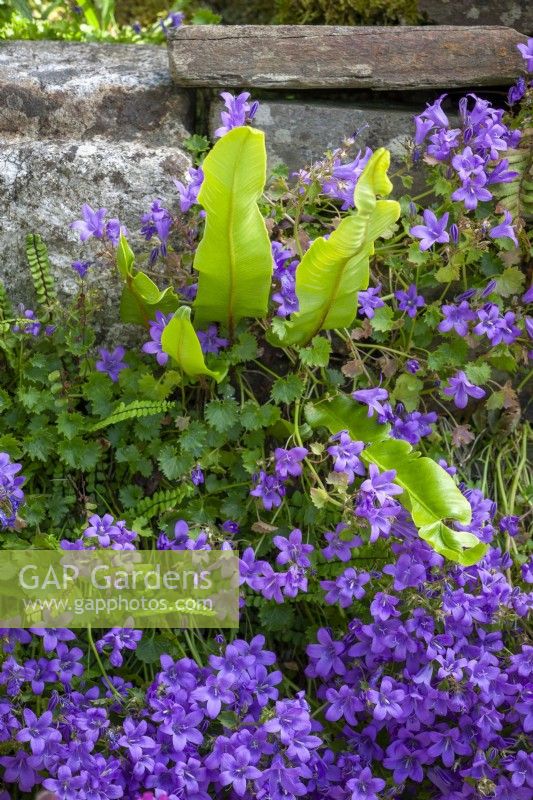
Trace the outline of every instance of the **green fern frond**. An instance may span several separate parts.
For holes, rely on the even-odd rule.
[[[494,194],[499,200],[501,205],[509,211],[514,219],[518,217],[533,217],[533,128],[526,128],[523,133],[519,148],[505,152],[505,157],[509,162],[509,169],[518,173],[517,178],[513,181],[494,186]]]
[[[54,280],[51,273],[51,267],[46,246],[42,240],[39,234],[29,234],[26,239],[26,255],[33,283],[39,304],[48,311],[50,310],[57,300]]]
[[[173,489],[160,491],[155,493],[150,497],[143,499],[132,511],[129,515],[132,519],[141,519],[149,520],[166,511],[170,511],[175,509],[181,504],[184,499],[192,490],[189,485],[183,484]]]
[[[4,321],[12,316],[12,309],[6,291],[5,287],[2,281],[0,281],[0,333],[5,333],[9,330],[10,324]]]
[[[108,417],[95,423],[90,430],[94,432],[112,425],[128,420],[160,414],[164,414],[172,407],[173,403],[168,401],[160,400],[137,400],[127,404],[121,402]]]

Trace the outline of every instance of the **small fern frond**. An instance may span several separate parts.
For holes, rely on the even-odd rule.
[[[52,276],[50,263],[47,248],[39,234],[29,234],[26,239],[26,255],[33,283],[39,304],[48,312],[57,301],[54,280]]]
[[[10,324],[4,320],[11,318],[13,312],[7,295],[5,287],[2,281],[0,281],[0,333],[5,333],[9,330]]]
[[[173,403],[162,400],[137,400],[127,404],[121,402],[108,417],[95,423],[90,430],[94,432],[112,425],[128,420],[165,413],[172,407]]]
[[[129,515],[132,519],[141,519],[149,520],[157,516],[166,511],[171,511],[179,507],[186,496],[192,491],[192,487],[186,484],[183,484],[173,489],[160,491],[155,493],[150,497],[143,499],[132,511]]]
[[[494,193],[503,207],[509,211],[514,219],[520,217],[524,218],[533,217],[533,128],[527,128],[523,131],[523,135],[518,148],[506,152],[505,157],[509,162],[509,169],[518,173],[517,177],[511,182],[494,186]]]

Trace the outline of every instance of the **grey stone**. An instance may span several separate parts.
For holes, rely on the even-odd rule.
[[[118,318],[116,305],[118,282],[112,269],[101,255],[101,243],[94,239],[80,245],[77,234],[68,227],[71,222],[79,217],[82,204],[87,201],[93,208],[107,207],[109,217],[118,217],[128,228],[133,246],[140,245],[140,215],[148,210],[153,197],[159,197],[171,208],[177,208],[177,195],[172,179],[183,175],[189,163],[187,158],[178,148],[161,146],[154,148],[134,142],[112,142],[94,139],[89,141],[0,141],[0,249],[0,275],[12,299],[31,303],[33,294],[28,272],[25,265],[25,236],[31,232],[40,232],[48,247],[53,269],[61,295],[72,295],[76,290],[75,274],[70,265],[73,260],[95,258],[97,263],[88,274],[93,287],[101,292],[109,310],[102,317],[112,322]],[[149,246],[143,241],[141,252],[146,253]]]
[[[368,27],[292,25],[266,26],[183,26],[169,36],[169,52],[172,75],[177,85],[210,88],[250,87],[270,89],[314,89],[369,88],[379,90],[397,90],[452,87],[469,87],[510,85],[524,65],[516,46],[527,38],[511,28],[482,26],[478,27],[432,26]]]
[[[170,80],[166,48],[148,45],[124,45],[38,41],[17,41],[0,44],[0,134],[26,138],[64,138],[81,139],[104,136],[112,140],[141,140],[152,145],[169,145],[183,141],[191,122],[191,100],[187,91],[177,91]]]
[[[419,0],[419,10],[427,15],[428,21],[443,25],[503,25],[512,27],[526,34],[533,34],[533,3],[529,0],[474,0],[470,2],[464,2],[464,0]]]
[[[393,160],[398,163],[405,151],[405,143],[413,134],[413,116],[421,110],[419,106],[399,106],[381,102],[371,104],[353,103],[339,103],[262,100],[253,125],[265,132],[270,168],[281,162],[288,165],[290,170],[297,170],[322,157],[326,150],[341,146],[344,139],[358,133],[356,140],[358,148],[386,146],[391,152]],[[212,104],[210,115],[211,134],[219,125],[219,115],[222,104],[218,102]]]

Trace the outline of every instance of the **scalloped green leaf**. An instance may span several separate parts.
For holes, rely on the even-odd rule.
[[[387,438],[390,428],[388,424],[379,424],[375,417],[368,417],[367,408],[356,403],[349,397],[345,395],[339,395],[331,399],[326,399],[316,403],[308,403],[305,407],[305,417],[311,428],[326,427],[333,435],[342,430],[347,430],[353,440],[358,440],[368,442],[377,442]]]
[[[357,309],[357,293],[368,286],[369,274],[369,258],[373,254],[375,240],[389,233],[400,214],[400,205],[395,201],[377,199],[377,195],[386,196],[392,191],[392,185],[387,175],[391,155],[385,148],[379,148],[372,156],[357,183],[354,196],[356,212],[345,217],[327,239],[323,237],[317,238],[305,254],[296,271],[296,292],[299,302],[299,311],[293,315],[287,324],[282,339],[284,343],[305,344],[322,330],[346,327],[352,323]]]
[[[207,367],[198,337],[190,321],[191,309],[186,306],[181,306],[164,329],[161,339],[162,350],[171,356],[185,374],[192,378],[197,378],[202,375],[212,377],[218,382],[224,378],[228,369],[212,370]]]
[[[266,153],[264,133],[247,126],[233,129],[219,139],[202,164],[204,179],[198,199],[206,212],[206,222],[204,234],[195,254],[194,267],[199,273],[197,296],[194,303],[196,327],[216,321],[222,323],[231,333],[242,317],[266,317],[272,277],[272,256],[268,233],[258,205],[266,180]]]

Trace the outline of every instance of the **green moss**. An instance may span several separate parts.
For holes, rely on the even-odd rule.
[[[124,2],[117,2],[115,5],[115,15],[116,19],[119,24],[126,24],[134,22],[138,22],[142,25],[149,25],[163,12],[167,11],[172,4],[165,0],[127,0]]]
[[[333,0],[276,0],[276,22],[287,24],[323,24],[368,25],[415,24],[420,22],[420,14],[418,8],[418,0]]]

